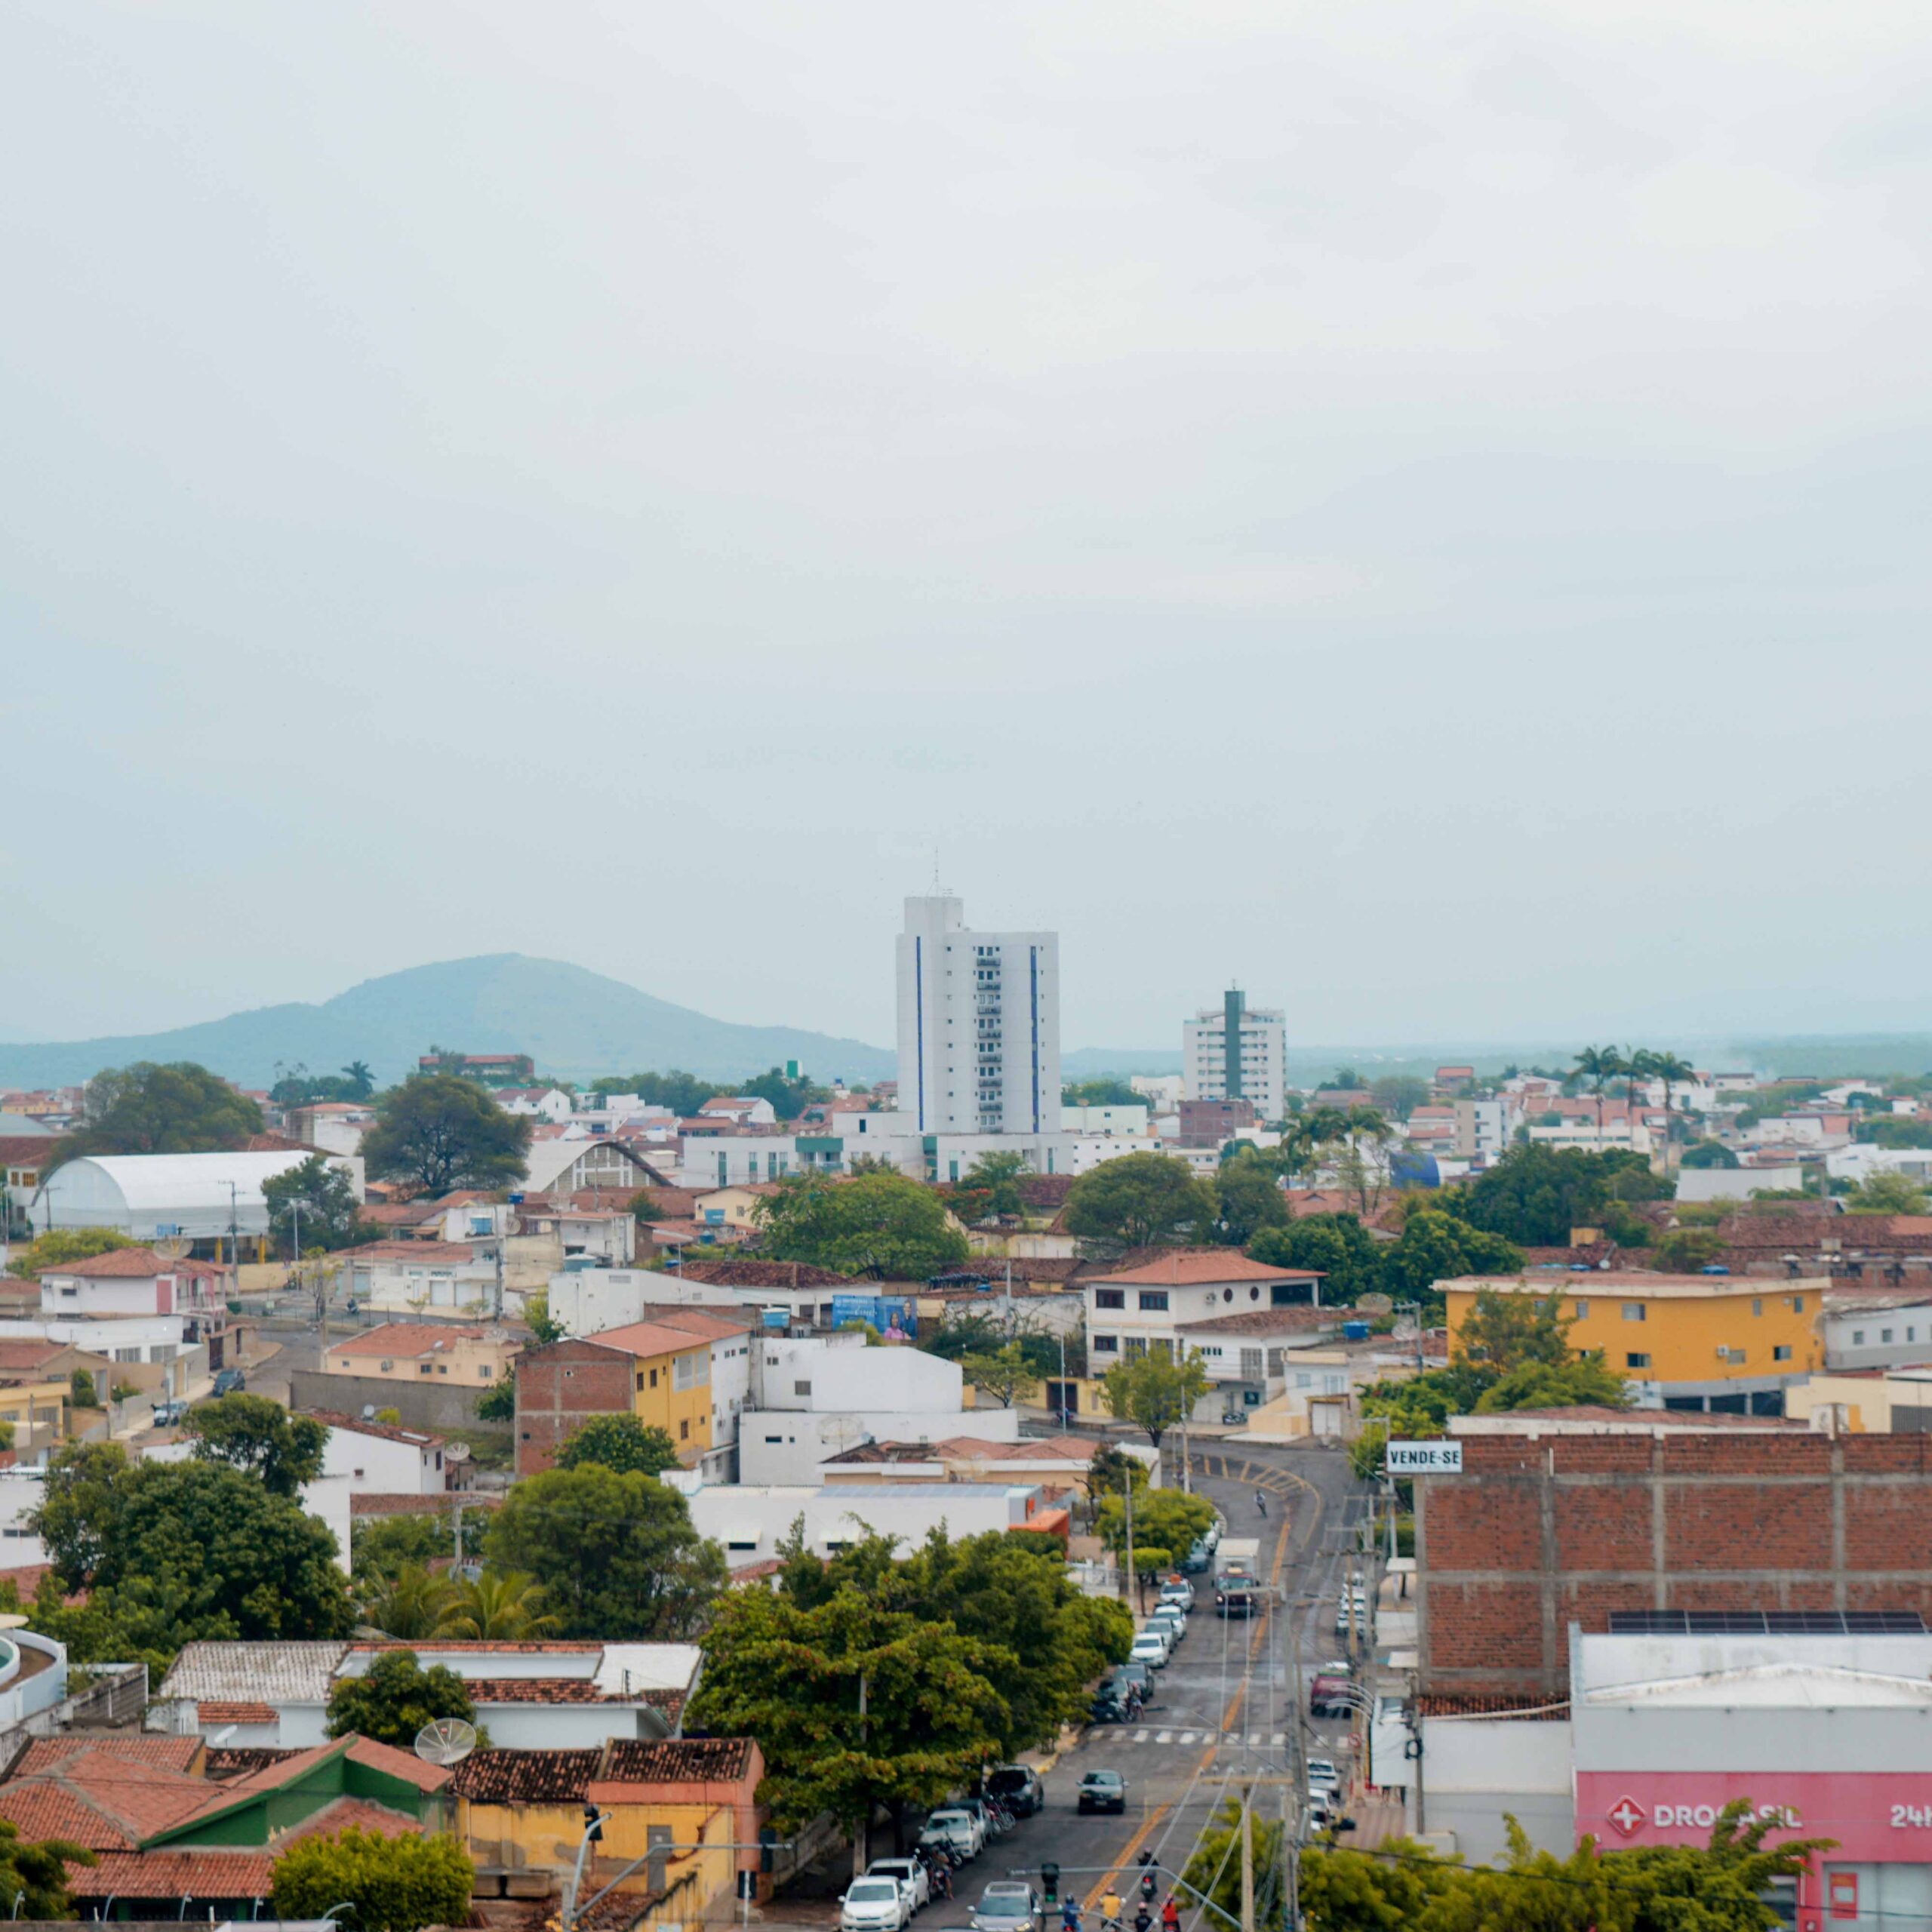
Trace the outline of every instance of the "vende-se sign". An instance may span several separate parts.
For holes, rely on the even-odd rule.
[[[1427,1473],[1460,1473],[1463,1469],[1463,1444],[1459,1441],[1391,1441],[1387,1444],[1385,1467],[1391,1475],[1409,1475]]]

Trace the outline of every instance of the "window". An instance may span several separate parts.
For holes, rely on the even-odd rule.
[[[492,1366],[488,1363],[479,1365],[478,1372],[479,1378],[482,1380],[489,1380],[492,1378],[493,1372]]]
[[[1792,1358],[1792,1349],[1789,1345],[1777,1345],[1774,1346],[1773,1356],[1774,1361],[1789,1361]]]
[[[1097,1288],[1094,1291],[1094,1305],[1097,1309],[1124,1309],[1125,1306],[1125,1294],[1122,1290]]]
[[[680,1436],[681,1440],[688,1440],[690,1434],[690,1423],[688,1418],[680,1422]]]
[[[1626,1367],[1632,1369],[1647,1370],[1651,1366],[1651,1357],[1648,1352],[1628,1352],[1626,1356]]]
[[[433,1364],[425,1362],[420,1365],[419,1374],[426,1376],[432,1373]]]
[[[1891,1343],[1895,1337],[1893,1328],[1887,1327],[1881,1330],[1880,1338],[1881,1345]]]
[[[1118,1337],[1115,1336],[1095,1334],[1091,1337],[1091,1349],[1094,1353],[1117,1353],[1118,1346]]]
[[[1643,1322],[1647,1318],[1646,1304],[1638,1303],[1625,1303],[1621,1305],[1621,1317],[1624,1321]]]
[[[795,1380],[794,1387],[795,1396],[809,1396],[812,1392],[812,1382],[809,1380]]]
[[[1733,1366],[1742,1366],[1746,1361],[1746,1352],[1740,1349],[1726,1349],[1723,1352],[1727,1364]]]
[[[1854,1346],[1863,1346],[1866,1338],[1865,1331],[1860,1329],[1854,1329],[1852,1333],[1852,1343]]]
[[[1169,1295],[1166,1291],[1143,1291],[1139,1293],[1137,1298],[1139,1309],[1143,1312],[1166,1312],[1169,1307]]]
[[[647,1385],[645,1372],[641,1369],[635,1372],[635,1386],[638,1392],[641,1392],[645,1390]]]
[[[1145,1356],[1147,1352],[1147,1343],[1146,1338],[1131,1336],[1125,1338],[1124,1354],[1130,1358]]]
[[[1579,1299],[1574,1304],[1574,1316],[1578,1320],[1586,1319],[1589,1317],[1589,1300]]]
[[[1752,1313],[1754,1317],[1761,1317],[1763,1312],[1763,1303],[1761,1298],[1754,1298],[1752,1306]]]
[[[1791,1309],[1794,1312],[1801,1313],[1804,1312],[1804,1298],[1802,1294],[1792,1296],[1789,1299]]]

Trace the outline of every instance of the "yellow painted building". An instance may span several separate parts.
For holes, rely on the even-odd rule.
[[[678,1445],[681,1455],[694,1460],[711,1446],[710,1338],[662,1323],[644,1322],[601,1331],[587,1339],[601,1346],[620,1350],[634,1358],[633,1412],[645,1425],[663,1429]]]
[[[1787,1391],[1786,1414],[1826,1432],[1862,1433],[1924,1432],[1932,1418],[1932,1370],[1903,1367],[1889,1371],[1869,1370],[1815,1375]]]
[[[1660,1386],[1666,1399],[1765,1414],[1781,1412],[1769,1399],[1792,1380],[1823,1367],[1824,1345],[1817,1325],[1829,1281],[1823,1277],[1779,1280],[1632,1272],[1466,1278],[1440,1282],[1454,1352],[1478,1294],[1484,1291],[1557,1301],[1574,1353],[1600,1352],[1607,1368],[1636,1383]]]

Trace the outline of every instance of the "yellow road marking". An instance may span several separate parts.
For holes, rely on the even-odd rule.
[[[1124,1869],[1136,1857],[1171,1808],[1168,1804],[1162,1804],[1150,1813],[1120,1853],[1115,1870],[1095,1883],[1084,1900],[1084,1909],[1093,1911],[1107,1888],[1110,1879],[1131,1879],[1133,1875]],[[1121,1891],[1124,1907],[1127,1901],[1127,1891]]]

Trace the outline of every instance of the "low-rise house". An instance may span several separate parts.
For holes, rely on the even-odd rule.
[[[113,1366],[109,1358],[46,1338],[0,1340],[0,1418],[13,1429],[12,1450],[17,1461],[38,1460],[67,1438],[73,1374],[83,1371],[91,1380],[96,1403],[104,1406],[110,1398]]]
[[[311,1417],[327,1425],[328,1433],[324,1451],[323,1478],[347,1478],[352,1497],[358,1494],[440,1495],[457,1486],[458,1472],[469,1473],[467,1462],[451,1463],[445,1438],[440,1435],[358,1420],[340,1413],[311,1410]]]
[[[668,1433],[688,1466],[699,1463],[712,1447],[709,1338],[685,1329],[645,1322],[601,1332],[593,1340],[568,1340],[526,1349],[520,1358],[515,1382],[517,1473],[524,1476],[553,1467],[559,1451],[587,1421],[600,1415],[631,1415]]]
[[[411,1239],[379,1241],[343,1251],[338,1257],[350,1294],[367,1309],[417,1318],[441,1314],[454,1321],[488,1315],[494,1308],[497,1272],[494,1258],[481,1258],[470,1244]]]
[[[486,1389],[499,1386],[510,1374],[519,1346],[506,1330],[481,1324],[463,1325],[396,1321],[385,1323],[347,1337],[325,1350],[321,1363],[325,1374],[353,1381],[373,1377],[385,1381],[411,1382],[427,1378]]]
[[[831,1555],[875,1532],[896,1537],[901,1554],[909,1554],[941,1525],[955,1540],[988,1532],[1028,1529],[1050,1506],[1038,1483],[953,1483],[941,1485],[903,1484],[875,1480],[814,1486],[761,1484],[697,1487],[688,1493],[692,1522],[700,1534],[720,1543],[734,1571],[770,1559],[801,1521],[806,1547],[820,1555]]]
[[[586,1747],[613,1737],[648,1738],[679,1730],[684,1705],[694,1688],[703,1657],[695,1644],[555,1641],[425,1641],[194,1642],[185,1646],[161,1684],[146,1718],[149,1730],[175,1735],[223,1734],[222,1743],[239,1748],[308,1748],[326,1742],[327,1703],[338,1681],[363,1674],[386,1651],[413,1651],[424,1669],[443,1664],[462,1677],[494,1745],[513,1749]]]
[[[457,1831],[478,1869],[479,1894],[528,1894],[534,1888],[519,1881],[542,1874],[552,1890],[572,1872],[587,1807],[604,1817],[604,1832],[585,1873],[582,1895],[589,1897],[660,1841],[669,1844],[656,1884],[648,1865],[620,1883],[654,1896],[654,1923],[706,1924],[729,1915],[740,1873],[760,1872],[758,1788],[764,1761],[751,1739],[615,1740],[573,1749],[478,1750],[456,1767],[451,1787],[457,1801]]]
[[[1872,1369],[1932,1361],[1932,1281],[1924,1285],[1890,1290],[1832,1290],[1825,1295],[1820,1323],[1824,1349],[1823,1364],[1827,1371]]]
[[[1253,1309],[1200,1318],[1183,1317],[1175,1324],[1179,1348],[1201,1357],[1210,1385],[1209,1394],[1195,1413],[1199,1420],[1234,1423],[1287,1392],[1290,1376],[1301,1352],[1341,1328],[1342,1311],[1294,1306]]]
[[[1097,1376],[1116,1361],[1153,1351],[1174,1355],[1184,1324],[1257,1309],[1318,1305],[1321,1272],[1271,1267],[1232,1249],[1174,1249],[1137,1266],[1090,1277],[1084,1283],[1090,1358]]]
[[[149,1247],[134,1245],[45,1270],[40,1279],[40,1316],[48,1337],[124,1361],[168,1361],[186,1349],[205,1346],[210,1368],[220,1368],[224,1359],[229,1272],[211,1264],[163,1255]],[[120,1352],[131,1347],[144,1351],[136,1355]]]
[[[1007,1441],[963,1435],[931,1442],[876,1441],[863,1444],[828,1459],[816,1471],[824,1485],[985,1484],[1038,1486],[1044,1494],[1065,1493],[1083,1483],[1094,1456],[1104,1445],[1099,1439],[1067,1435]]]

